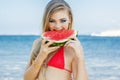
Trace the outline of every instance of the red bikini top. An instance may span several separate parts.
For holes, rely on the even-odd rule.
[[[64,62],[64,47],[61,47],[50,60],[47,65],[50,66],[61,69],[65,70],[71,73],[71,70],[69,70],[65,68],[64,67],[65,63]]]

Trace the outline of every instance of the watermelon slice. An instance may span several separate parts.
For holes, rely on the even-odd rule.
[[[42,36],[43,39],[47,39],[48,41],[46,42],[53,41],[54,43],[50,46],[64,46],[64,45],[68,40],[73,39],[70,37],[78,35],[76,34],[78,33],[74,30],[59,30],[57,31],[48,31],[43,33]]]

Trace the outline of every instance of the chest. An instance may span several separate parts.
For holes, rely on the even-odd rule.
[[[62,69],[66,68],[70,70],[71,70],[72,61],[72,57],[71,52],[67,50],[63,47],[59,49],[49,60],[47,64],[48,66],[52,66]]]

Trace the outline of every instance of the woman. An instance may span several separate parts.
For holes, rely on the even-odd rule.
[[[27,67],[24,74],[24,80],[72,80],[88,80],[87,72],[86,72],[84,60],[84,56],[82,47],[80,44],[79,40],[74,36],[73,35],[74,40],[71,40],[66,43],[63,47],[57,47],[59,46],[54,47],[50,47],[48,46],[54,43],[52,42],[50,42],[46,43],[46,40],[43,40],[39,39],[35,40],[33,44],[31,57]],[[58,30],[63,30],[72,29],[73,19],[72,12],[70,7],[65,1],[61,0],[52,0],[47,4],[45,12],[43,19],[43,32],[47,31]],[[58,58],[61,62],[59,65],[56,60],[55,62],[54,59],[54,55],[59,53],[56,52],[59,50],[63,50],[64,53],[62,55],[64,56],[57,56],[57,60]],[[49,61],[52,59],[53,59],[53,61]],[[55,66],[56,65],[58,66]]]

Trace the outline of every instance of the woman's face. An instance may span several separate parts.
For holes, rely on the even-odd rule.
[[[55,13],[50,17],[48,25],[49,29],[49,30],[53,31],[54,30],[64,30],[68,29],[68,28],[70,21],[68,13],[66,10],[61,10]]]

